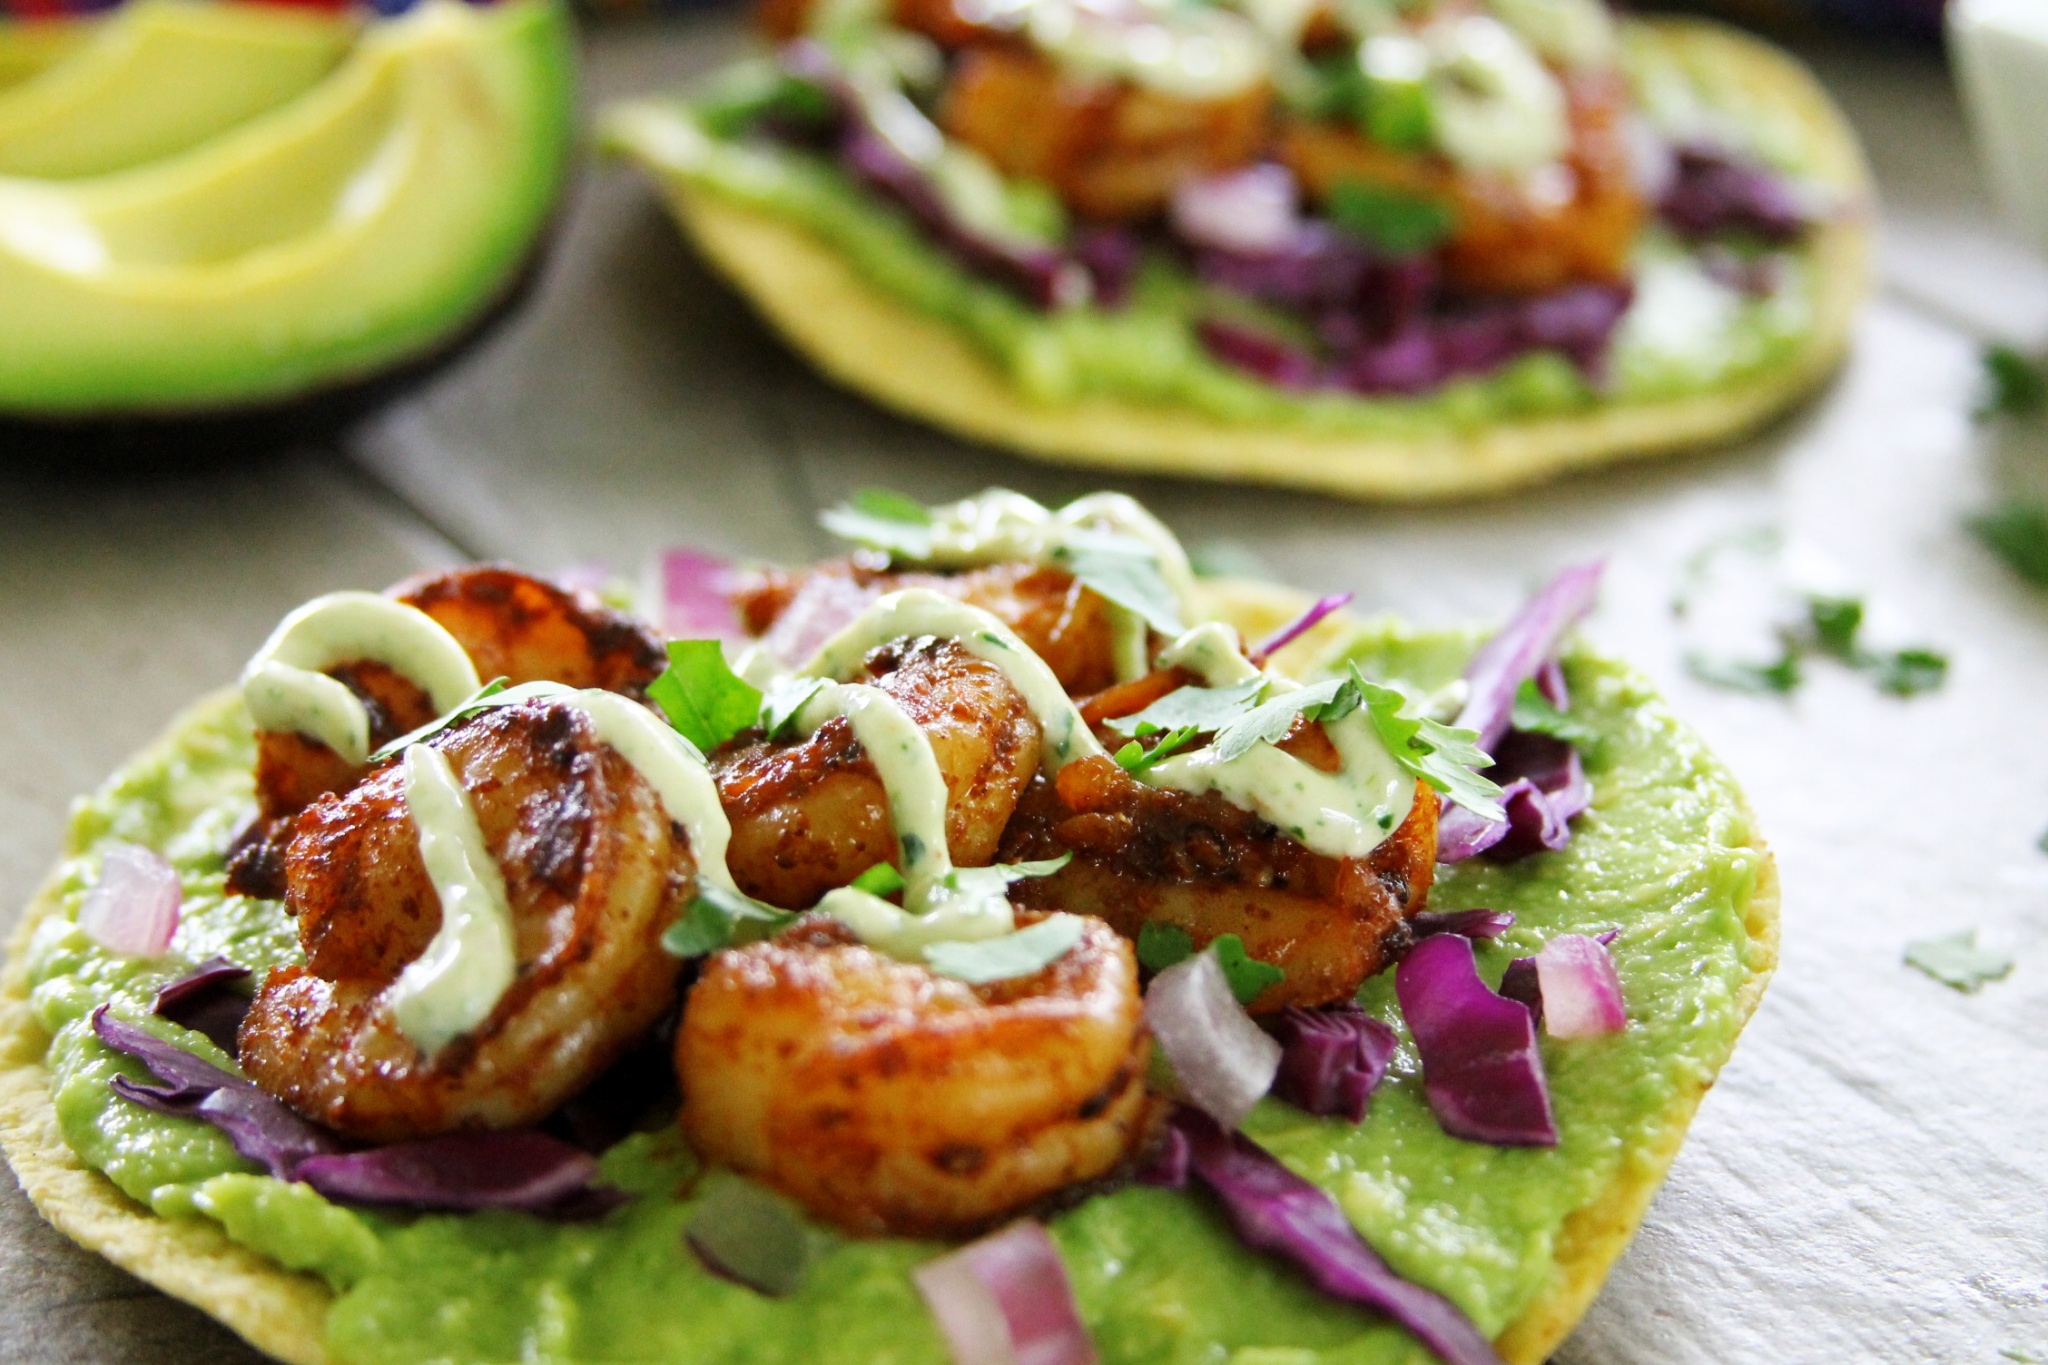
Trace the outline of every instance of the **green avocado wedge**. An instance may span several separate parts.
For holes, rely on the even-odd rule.
[[[0,19],[0,93],[5,93],[43,72],[84,45],[104,24],[99,19],[62,19],[15,21]]]
[[[575,37],[562,0],[509,0],[488,8],[428,0],[400,18],[371,24],[340,64],[297,97],[175,155],[123,171],[71,180],[0,177],[0,313],[13,323],[0,337],[0,415],[41,419],[195,415],[289,400],[363,379],[433,351],[510,290],[545,224],[565,178],[573,120]]]
[[[94,30],[79,50],[0,95],[0,175],[67,179],[119,171],[183,151],[301,95],[331,72],[347,53],[361,25],[350,16],[261,6],[196,3],[192,0],[136,0]],[[66,27],[61,22],[26,25],[43,32]]]

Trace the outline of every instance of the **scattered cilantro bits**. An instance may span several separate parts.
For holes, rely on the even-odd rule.
[[[1078,944],[1085,932],[1085,920],[1079,915],[1055,913],[1032,925],[1005,935],[976,941],[948,941],[931,944],[924,949],[924,959],[934,972],[976,985],[1028,976],[1054,963]]]
[[[1949,664],[1946,654],[1925,646],[1909,646],[1895,650],[1869,650],[1860,641],[1866,608],[1861,598],[1816,594],[1806,597],[1806,621],[1779,630],[1781,654],[1768,663],[1722,658],[1699,652],[1689,652],[1684,660],[1687,672],[1700,681],[1728,689],[1759,694],[1791,694],[1805,681],[1804,660],[1815,656],[1831,658],[1869,677],[1880,691],[1906,699],[1939,689],[1946,681]]]
[[[845,540],[916,562],[930,558],[933,548],[932,515],[924,505],[907,496],[884,488],[865,488],[855,492],[847,502],[821,513],[819,520],[826,530]]]
[[[1979,419],[2034,416],[2048,407],[2048,371],[2041,363],[2010,345],[1994,344],[1986,348],[1981,357],[1985,383],[1975,412]]]
[[[1975,930],[1965,930],[1950,935],[1914,941],[1907,945],[1904,957],[1905,962],[1937,980],[1962,992],[1973,993],[1986,984],[2003,979],[2012,971],[2016,961],[2011,955],[1978,946]]]
[[[1476,747],[1477,731],[1448,726],[1427,717],[1408,714],[1409,699],[1402,691],[1366,680],[1354,666],[1352,675],[1373,726],[1388,750],[1407,771],[1426,782],[1448,800],[1490,821],[1503,821],[1507,817],[1498,800],[1503,790],[1482,772],[1492,765],[1492,758]]]
[[[2048,505],[2038,501],[2013,499],[1970,519],[1968,525],[1977,538],[2025,580],[2037,586],[2048,587]]]
[[[712,751],[743,730],[760,723],[763,693],[732,672],[718,640],[675,640],[668,643],[669,667],[648,686],[648,694],[677,731],[704,753]]]
[[[742,923],[756,927],[755,937],[761,937],[793,919],[794,915],[700,878],[697,895],[678,920],[665,931],[660,942],[665,950],[678,957],[691,958],[705,955],[731,945]]]
[[[879,897],[884,897],[904,890],[907,884],[901,873],[889,863],[876,863],[850,883],[851,888]]]
[[[1233,994],[1240,1004],[1248,1005],[1267,989],[1285,980],[1285,971],[1276,965],[1250,957],[1239,935],[1225,934],[1217,937],[1210,944]],[[1192,937],[1179,926],[1157,922],[1148,922],[1141,927],[1136,946],[1140,964],[1155,974],[1195,956]]]

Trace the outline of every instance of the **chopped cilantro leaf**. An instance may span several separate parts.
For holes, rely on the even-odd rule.
[[[1160,569],[1156,551],[1142,541],[1128,536],[1092,531],[1076,531],[1053,554],[1054,559],[1084,585],[1103,598],[1137,614],[1162,635],[1177,636],[1185,630],[1179,615],[1179,603]]]
[[[1797,689],[1803,679],[1798,652],[1788,647],[1779,659],[1769,664],[1759,664],[1747,661],[1720,659],[1696,652],[1687,654],[1684,661],[1687,672],[1700,681],[1733,690],[1755,693],[1789,694]]]
[[[1352,677],[1361,694],[1371,722],[1392,756],[1409,772],[1423,780],[1449,800],[1486,819],[1496,822],[1507,818],[1498,800],[1502,788],[1481,774],[1493,760],[1476,746],[1477,731],[1448,726],[1428,718],[1405,714],[1410,700],[1399,690],[1366,680],[1353,664]]]
[[[1216,735],[1215,748],[1219,760],[1228,762],[1249,751],[1257,743],[1275,743],[1284,738],[1300,715],[1317,711],[1336,702],[1348,685],[1345,679],[1328,679],[1322,682],[1285,693],[1252,709],[1223,727]]]
[[[1248,1005],[1270,986],[1283,982],[1286,974],[1281,967],[1248,956],[1240,937],[1234,933],[1217,936],[1210,946],[1214,952],[1234,995],[1241,1004]]]
[[[1524,680],[1517,691],[1511,715],[1511,725],[1515,730],[1544,734],[1571,744],[1584,756],[1589,756],[1598,750],[1604,739],[1598,731],[1565,712],[1559,711],[1531,680]]]
[[[410,731],[369,754],[369,761],[376,764],[412,745],[423,741],[485,708],[483,703],[507,690],[509,679],[503,675],[484,684],[448,712]]]
[[[701,956],[728,946],[734,939],[736,926],[744,922],[762,926],[777,926],[794,917],[790,913],[771,907],[717,884],[699,879],[697,895],[680,919],[665,931],[661,940],[664,949],[675,956],[685,958]]]
[[[1991,510],[1972,518],[1968,524],[1979,540],[2005,560],[2008,566],[2033,585],[2048,587],[2048,505],[2037,501],[2010,500]]]
[[[1439,200],[1354,180],[1335,183],[1328,193],[1328,211],[1338,227],[1393,254],[1402,255],[1428,250],[1449,237],[1456,223],[1453,208]]]
[[[1277,577],[1275,570],[1252,549],[1238,541],[1223,539],[1195,544],[1187,548],[1192,570],[1197,576],[1206,578],[1237,577],[1272,579]]]
[[[1139,962],[1149,971],[1158,972],[1182,962],[1193,955],[1192,939],[1185,930],[1177,926],[1160,922],[1148,921],[1141,927],[1136,946]]]
[[[771,741],[790,737],[797,715],[819,689],[826,685],[826,679],[783,677],[775,680],[764,695],[759,710],[758,723]]]
[[[833,113],[833,104],[824,91],[812,83],[792,77],[769,62],[745,62],[735,67],[692,106],[699,122],[714,138],[733,140],[771,114],[787,122],[814,125],[825,123]]]
[[[931,944],[924,949],[925,962],[936,972],[972,984],[984,984],[1031,975],[1058,960],[1078,943],[1086,930],[1081,916],[1057,912],[1029,927],[993,938],[969,942],[950,941]]]
[[[1999,416],[2029,416],[2048,408],[2048,376],[2041,364],[2009,345],[1995,344],[1986,348],[1981,357],[1986,387],[1975,412],[1981,420]]]
[[[1265,677],[1255,677],[1233,685],[1214,688],[1187,686],[1179,688],[1132,715],[1110,719],[1106,723],[1111,730],[1127,735],[1148,735],[1156,731],[1192,726],[1203,732],[1217,731],[1252,708],[1266,683]]]
[[[889,863],[884,862],[875,864],[850,883],[853,888],[878,897],[885,897],[905,889],[906,883],[901,873]]]
[[[1202,732],[1190,724],[1167,733],[1148,751],[1135,737],[1115,752],[1114,759],[1124,770],[1135,776],[1192,746]]]
[[[1049,876],[1063,869],[1073,858],[1070,852],[1056,858],[1011,864],[995,864],[983,867],[956,868],[943,880],[946,886],[957,893],[978,898],[990,898],[1002,896],[1009,885],[1016,881]]]
[[[1939,689],[1947,679],[1948,659],[1944,654],[1924,648],[1907,648],[1891,654],[1873,656],[1860,662],[1875,678],[1880,690],[1899,697],[1911,697]]]
[[[2036,845],[2037,849],[2045,854],[2048,854],[2048,830],[2044,830],[2042,834],[2037,838]]]
[[[1845,660],[1853,660],[1857,653],[1857,636],[1863,623],[1864,607],[1861,599],[1816,595],[1809,598],[1808,606],[1811,626],[1817,646],[1824,652]]]
[[[928,560],[933,550],[931,511],[913,499],[888,489],[868,488],[856,492],[847,502],[822,513],[819,519],[824,528],[838,537],[912,561]]]
[[[1975,930],[1966,930],[1952,935],[1915,941],[1908,944],[1905,951],[1905,962],[1939,981],[1965,993],[1975,992],[1986,983],[2002,979],[2013,970],[2014,960],[2010,955],[1978,947]]]
[[[732,672],[717,640],[675,640],[668,643],[669,667],[646,689],[674,728],[705,754],[759,721],[763,697],[760,691]]]

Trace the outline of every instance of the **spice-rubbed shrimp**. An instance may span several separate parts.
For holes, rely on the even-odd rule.
[[[712,769],[732,832],[727,859],[735,880],[749,894],[787,909],[808,909],[829,889],[846,885],[880,861],[902,865],[890,805],[879,776],[844,718],[835,718],[801,741],[773,742],[759,737],[741,738],[712,756]],[[925,731],[947,786],[947,838],[952,861],[961,866],[990,863],[1019,797],[1039,764],[1041,727],[1001,670],[951,641],[923,638],[874,650],[864,662],[863,678],[887,694]]]
[[[695,866],[684,839],[638,771],[593,737],[588,719],[570,708],[533,703],[491,711],[434,741],[470,794],[487,847],[503,873],[514,923],[518,975],[483,1024],[425,1057],[397,1027],[386,993],[440,927],[440,902],[422,864],[399,762],[384,766],[344,796],[325,798],[301,814],[286,857],[287,905],[297,916],[307,965],[275,969],[259,991],[240,1033],[240,1063],[251,1078],[307,1116],[348,1135],[376,1141],[400,1140],[462,1128],[506,1128],[535,1122],[580,1089],[671,1007],[680,963],[658,941],[692,893]]]
[[[1154,1114],[1144,1081],[1149,1051],[1131,947],[1103,923],[1089,920],[1081,941],[1058,961],[1029,977],[974,987],[864,947],[837,921],[812,916],[774,940],[718,953],[708,961],[687,1003],[676,1049],[684,1131],[702,1157],[771,1183],[826,1219],[860,1234],[959,1235],[989,1225],[1075,1185],[1110,1175],[1145,1141]]]
[[[768,569],[748,572],[738,577],[732,597],[745,628],[774,654],[792,664],[802,664],[818,646],[885,593],[924,587],[986,610],[1010,627],[1051,669],[1070,695],[1087,695],[1116,682],[1116,629],[1108,603],[1062,568],[1027,562],[1006,562],[954,573],[879,570],[852,559],[831,561],[801,570]]]
[[[470,656],[481,679],[505,676],[511,684],[546,680],[577,688],[600,688],[644,699],[646,686],[667,666],[662,640],[647,623],[602,605],[592,595],[572,593],[543,579],[502,566],[483,565],[418,576],[393,587],[391,596],[426,613],[452,634]]]
[[[1147,922],[1183,928],[1199,950],[1220,934],[1238,934],[1250,956],[1283,968],[1285,979],[1264,991],[1251,1005],[1259,1013],[1346,1000],[1385,965],[1407,917],[1423,909],[1434,872],[1438,799],[1420,783],[1407,819],[1365,859],[1338,859],[1315,853],[1260,817],[1212,793],[1195,794],[1143,785],[1107,758],[1087,758],[1062,768],[1056,779],[1034,781],[1004,837],[1002,857],[1017,860],[1074,855],[1057,874],[1018,883],[1011,891],[1016,903],[1098,916],[1134,939]],[[1304,721],[1282,746],[1313,765],[1336,757],[1319,727]]]
[[[647,625],[536,577],[498,566],[477,566],[416,576],[392,588],[387,595],[432,617],[461,645],[482,681],[504,676],[512,683],[547,680],[575,687],[600,687],[644,699],[646,685],[666,664],[660,640]],[[258,817],[237,840],[228,860],[231,890],[273,899],[283,895],[283,855],[291,836],[291,818],[322,795],[347,791],[367,771],[312,737],[290,732],[259,731],[255,775]],[[426,690],[385,664],[366,659],[340,663],[324,671],[354,692],[368,714],[373,749],[433,719],[438,712]]]

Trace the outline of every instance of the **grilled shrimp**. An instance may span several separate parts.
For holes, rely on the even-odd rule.
[[[834,1223],[861,1234],[959,1235],[996,1222],[1071,1186],[1113,1174],[1148,1136],[1155,1113],[1144,1082],[1149,1051],[1131,946],[1103,923],[1090,920],[1078,946],[1033,976],[975,987],[861,946],[838,922],[814,915],[774,939],[712,956],[689,998],[676,1046],[685,1132],[702,1157],[762,1179]]]
[[[902,865],[890,807],[879,776],[844,718],[834,718],[801,742],[774,742],[758,737],[737,739],[712,757],[712,769],[732,831],[727,863],[742,890],[790,910],[809,908],[828,890],[847,884],[880,861]],[[864,677],[893,698],[928,736],[947,786],[947,836],[955,865],[985,865],[993,859],[1003,830],[1039,763],[1041,727],[1001,670],[952,642],[927,638],[885,646],[865,660]]]
[[[1036,179],[1050,185],[1067,205],[1086,219],[1135,220],[1164,209],[1181,180],[1245,164],[1264,144],[1271,91],[1263,82],[1223,98],[1193,100],[1132,84],[1081,80],[1065,75],[1053,61],[1031,50],[987,45],[970,49],[960,57],[939,112],[948,134],[979,150],[1005,174]]]
[[[912,588],[929,588],[988,611],[1009,626],[1045,661],[1070,695],[1086,695],[1108,687],[1116,680],[1116,631],[1107,602],[1063,569],[1026,562],[1003,563],[951,574],[877,570],[855,559],[832,561],[797,571],[773,569],[750,572],[738,578],[733,601],[748,632],[761,638],[772,654],[800,665],[819,645],[885,593]]]
[[[1483,293],[1535,293],[1582,281],[1617,281],[1629,277],[1629,257],[1645,212],[1636,190],[1622,128],[1629,97],[1623,78],[1611,73],[1573,73],[1565,77],[1572,143],[1558,177],[1521,179],[1459,171],[1438,155],[1396,150],[1370,141],[1355,129],[1335,123],[1291,119],[1281,131],[1278,153],[1314,197],[1323,198],[1342,181],[1362,181],[1450,204],[1456,223],[1444,253],[1445,274],[1456,288]]]
[[[574,687],[601,687],[644,699],[644,687],[665,665],[662,643],[647,626],[543,580],[502,567],[479,566],[415,576],[391,589],[389,595],[434,617],[461,645],[483,680],[503,676],[513,683],[548,680]],[[292,817],[322,795],[348,791],[366,772],[317,740],[296,733],[264,731],[258,733],[255,777],[258,815],[229,852],[230,889],[272,899],[283,895],[283,853],[292,836]],[[326,670],[365,703],[373,750],[433,719],[438,712],[425,691],[404,676],[375,660],[356,660]]]
[[[1105,757],[1070,763],[1055,778],[1033,781],[1005,835],[1000,855],[1007,860],[1049,858],[1070,851],[1074,859],[1056,875],[1021,882],[1011,889],[1016,903],[1098,916],[1134,939],[1146,923],[1168,923],[1186,931],[1198,950],[1223,933],[1237,934],[1250,956],[1280,966],[1287,976],[1261,994],[1250,1007],[1259,1013],[1349,999],[1405,936],[1405,919],[1424,908],[1434,872],[1438,799],[1421,783],[1406,820],[1365,859],[1337,859],[1314,852],[1258,816],[1213,793],[1195,794],[1143,785]],[[1309,764],[1333,771],[1339,757],[1318,723],[1301,720],[1279,746]],[[1086,710],[1091,721],[1140,709],[1164,683],[1146,689],[1135,683],[1118,690],[1124,705]]]
[[[569,708],[530,703],[490,712],[434,740],[471,796],[487,846],[503,872],[514,922],[518,975],[482,1026],[424,1057],[395,1024],[386,992],[438,932],[441,904],[426,874],[404,796],[402,764],[389,762],[343,796],[327,796],[300,814],[285,860],[287,906],[296,916],[307,963],[271,971],[239,1034],[240,1064],[250,1077],[308,1117],[357,1138],[387,1142],[467,1128],[512,1128],[536,1121],[583,1087],[673,1004],[680,962],[659,947],[660,936],[692,894],[695,866],[685,840],[639,772],[592,736],[587,718]]]

